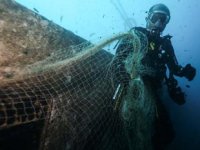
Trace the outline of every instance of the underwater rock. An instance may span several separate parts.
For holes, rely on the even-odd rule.
[[[30,10],[11,0],[0,0],[0,35],[0,54],[0,149],[4,150],[11,149],[22,149],[65,150],[121,150],[134,148],[136,150],[140,150],[144,147],[151,147],[150,138],[152,132],[154,116],[154,104],[148,96],[149,93],[145,91],[146,99],[131,102],[131,120],[130,125],[134,125],[130,128],[126,128],[126,122],[120,109],[117,111],[113,110],[117,102],[112,100],[117,84],[110,69],[113,57],[113,55],[103,50],[97,51],[103,47],[97,45],[96,47],[82,38],[48,20],[35,12]],[[135,88],[132,85],[127,94],[129,98],[124,100],[120,106],[126,103],[130,103],[130,99],[129,95],[135,96],[131,90]],[[89,51],[86,58],[85,53],[88,48],[95,51]],[[147,86],[146,90],[152,92]],[[137,94],[136,88],[134,93]],[[134,142],[130,145],[133,140]]]
[[[15,79],[22,75],[27,74],[27,70],[24,68],[34,63],[45,59],[50,56],[54,55],[54,53],[58,51],[64,55],[59,55],[60,58],[55,58],[60,60],[65,59],[62,57],[71,57],[70,51],[68,51],[69,46],[79,44],[85,41],[83,38],[79,37],[71,32],[64,29],[52,22],[48,20],[44,17],[26,8],[14,1],[8,0],[0,0],[0,34],[4,36],[0,36],[0,81],[6,81],[11,79]],[[53,57],[51,61],[55,61]]]

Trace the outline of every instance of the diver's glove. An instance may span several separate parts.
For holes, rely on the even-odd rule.
[[[185,76],[189,81],[193,80],[194,76],[195,78],[196,73],[196,69],[195,68],[190,65],[192,64],[188,64],[183,68],[182,72],[184,77]]]
[[[177,88],[167,89],[169,90],[169,94],[173,101],[179,105],[183,105],[185,102],[185,93],[183,92],[182,91],[180,87],[175,87]]]
[[[166,81],[167,84],[169,95],[172,99],[173,101],[179,105],[183,105],[185,102],[185,96],[184,91],[183,93],[181,89],[178,85],[178,83],[176,79],[172,76]]]

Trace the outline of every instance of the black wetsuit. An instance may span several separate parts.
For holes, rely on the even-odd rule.
[[[142,64],[149,67],[155,72],[153,76],[150,77],[151,79],[156,81],[156,83],[160,83],[157,81],[161,81],[160,82],[165,78],[166,74],[166,65],[169,69],[171,74],[182,77],[183,75],[183,67],[179,65],[175,56],[173,47],[171,43],[171,37],[170,35],[164,36],[162,37],[158,34],[151,33],[144,28],[140,27],[136,27],[131,30],[134,30],[139,31],[146,35],[148,40],[148,52],[147,52],[142,60]],[[129,80],[129,76],[126,71],[124,66],[124,61],[133,49],[132,44],[129,40],[128,38],[122,40],[118,47],[116,52],[116,56],[114,61],[115,65],[115,72],[119,81],[121,82],[125,82]]]
[[[189,64],[184,67],[179,65],[175,56],[173,47],[171,43],[171,35],[161,36],[160,37],[160,33],[156,34],[156,32],[151,32],[144,28],[140,27],[136,27],[130,30],[136,30],[136,35],[138,35],[142,46],[146,46],[144,40],[147,39],[148,47],[147,52],[145,52],[143,57],[140,63],[150,69],[155,73],[151,74],[145,73],[146,72],[140,74],[144,82],[151,85],[152,89],[154,89],[157,106],[158,114],[159,117],[156,119],[155,126],[156,131],[152,139],[156,150],[163,150],[172,140],[174,136],[174,132],[173,127],[167,112],[158,95],[157,89],[161,88],[162,82],[165,79],[168,90],[170,96],[177,104],[181,105],[185,103],[185,98],[184,94],[181,90],[177,83],[177,80],[172,76],[175,75],[181,77],[186,77],[190,82],[195,77],[196,73],[196,69]],[[130,74],[126,71],[125,66],[125,62],[126,58],[130,55],[133,50],[133,44],[135,44],[130,42],[130,37],[125,37],[127,38],[122,39],[119,44],[117,48],[116,54],[114,58],[112,67],[116,81],[121,84],[125,85],[126,88],[129,83],[130,79]],[[168,67],[169,71],[169,77],[166,76],[166,71]],[[145,35],[145,38],[139,33],[143,33],[142,35]]]
[[[140,75],[142,76],[144,81],[151,82],[152,88],[155,89],[155,94],[157,89],[162,86],[161,85],[162,81],[166,78],[166,72],[167,66],[169,69],[171,74],[173,74],[182,77],[183,75],[182,71],[182,67],[179,65],[175,56],[173,47],[170,40],[171,36],[167,35],[167,36],[162,37],[158,34],[156,35],[151,33],[144,28],[140,27],[136,27],[131,30],[136,30],[141,32],[147,36],[148,42],[148,50],[146,54],[144,56],[141,63],[145,66],[151,67],[153,71],[154,69],[154,75],[151,76],[147,75]],[[155,120],[155,125],[156,131],[152,138],[155,148],[155,150],[164,150],[166,146],[167,145],[171,142],[174,137],[174,132],[173,127],[167,112],[158,95],[156,93],[156,100],[158,113],[159,117]],[[133,49],[132,42],[131,44],[130,39],[126,38],[122,39],[117,49],[114,61],[113,61],[115,69],[114,71],[118,82],[127,84],[128,83],[130,79],[130,75],[126,72],[124,60],[127,58]]]

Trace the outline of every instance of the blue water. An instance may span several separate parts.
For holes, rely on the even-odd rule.
[[[172,119],[177,135],[169,150],[200,150],[200,83],[199,71],[200,69],[200,21],[199,16],[200,4],[200,0],[153,0],[149,1],[145,0],[72,0],[16,0],[19,2],[33,10],[34,8],[38,10],[40,14],[44,16],[65,28],[84,38],[93,42],[97,42],[103,38],[109,37],[117,33],[127,31],[132,26],[145,26],[145,20],[146,12],[153,4],[160,3],[164,3],[170,8],[171,14],[171,20],[163,34],[170,34],[173,36],[172,40],[177,58],[180,64],[184,66],[188,63],[190,63],[197,68],[197,73],[196,78],[190,82],[183,78],[177,78],[180,84],[187,95],[187,103],[183,106],[178,106],[169,99],[165,99],[164,101]],[[190,88],[187,88],[186,85],[190,85]],[[112,52],[114,53],[110,47]]]

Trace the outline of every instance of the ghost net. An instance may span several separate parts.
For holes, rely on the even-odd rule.
[[[33,16],[28,19],[33,25],[29,27],[26,22],[21,23],[16,21],[13,25],[11,23],[13,37],[8,34],[4,34],[4,41],[8,38],[6,43],[0,42],[1,54],[4,53],[4,47],[10,47],[13,43],[9,39],[16,36],[15,40],[25,49],[24,54],[29,58],[31,63],[27,64],[23,67],[18,69],[11,67],[7,71],[5,66],[16,66],[13,62],[6,64],[3,62],[9,62],[9,59],[1,60],[0,73],[1,77],[0,92],[0,131],[18,126],[43,120],[45,123],[40,142],[40,149],[56,150],[54,149],[84,150],[88,149],[107,150],[142,149],[147,147],[151,147],[150,138],[152,131],[152,124],[154,116],[154,105],[149,86],[144,85],[140,77],[140,73],[148,72],[148,69],[140,65],[140,61],[145,53],[146,43],[145,37],[142,34],[133,32],[118,35],[95,45],[88,42],[83,42],[77,45],[72,43],[65,48],[60,47],[65,41],[70,40],[63,38],[64,30],[50,30],[56,25],[50,24],[44,18],[40,18],[40,24],[34,22],[35,13],[27,12]],[[133,54],[126,59],[126,70],[132,76],[127,92],[121,95],[118,101],[112,99],[118,86],[118,83],[113,72],[113,55],[103,50],[104,46],[116,40],[129,36],[130,41],[134,46]],[[7,33],[9,26],[5,23],[13,20],[17,20],[17,17],[22,17],[26,15],[16,15],[24,11],[17,9],[19,12],[15,12],[18,6],[14,2],[2,1],[0,2],[12,10],[2,8],[0,12],[4,14],[3,21],[1,21],[2,32]],[[36,47],[38,43],[31,41],[35,38],[43,42],[44,47]],[[33,31],[38,31],[42,28],[46,32],[35,35]],[[26,39],[19,37],[24,32],[28,32]],[[35,53],[29,50],[32,45],[37,51]],[[47,36],[52,41],[45,44]],[[23,60],[19,59],[18,64],[23,64]],[[13,45],[14,49],[17,49],[19,45]],[[56,36],[58,31],[60,36],[52,37],[52,35]],[[48,53],[41,49],[49,49]],[[38,59],[33,61],[34,56]],[[20,59],[23,56],[17,55]],[[13,53],[18,53],[18,51],[13,51]],[[56,46],[52,48],[51,44]],[[13,12],[12,17],[9,16]],[[10,18],[7,22],[6,18]],[[15,71],[15,75],[11,74]]]

